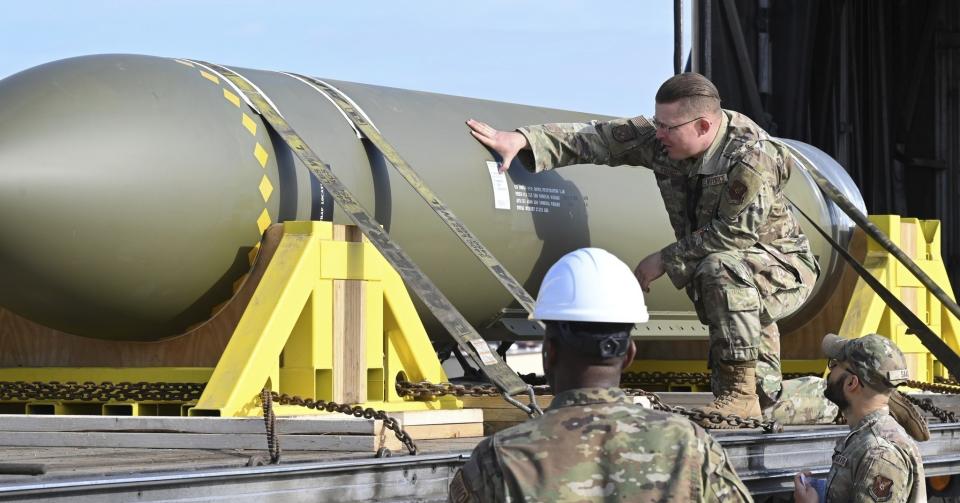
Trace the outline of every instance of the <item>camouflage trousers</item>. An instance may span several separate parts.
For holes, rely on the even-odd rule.
[[[764,410],[764,419],[774,419],[785,425],[816,424],[831,424],[839,412],[837,405],[824,398],[824,392],[826,388],[826,379],[811,376],[788,380],[782,382],[782,391],[779,402]]]
[[[776,322],[799,308],[808,297],[817,277],[817,272],[813,270],[796,254],[784,254],[757,247],[751,249],[714,253],[707,256],[697,265],[693,280],[688,290],[701,321],[709,327],[710,348],[707,362],[711,369],[716,368],[715,362],[756,362],[757,386],[762,407],[768,407],[777,402],[781,388],[780,337]],[[713,372],[711,383],[716,391],[717,372]]]

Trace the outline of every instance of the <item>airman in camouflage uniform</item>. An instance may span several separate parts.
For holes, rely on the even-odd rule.
[[[823,341],[824,352],[831,360],[825,396],[839,405],[850,422],[851,432],[835,446],[831,469],[827,478],[825,494],[827,502],[888,502],[895,503],[927,501],[922,460],[917,445],[890,414],[887,404],[890,395],[898,384],[909,379],[905,358],[898,348],[887,338],[874,334],[854,339],[845,339],[829,333]],[[799,473],[795,481],[795,501],[818,501],[815,491],[801,481]]]
[[[682,417],[637,405],[617,386],[623,369],[633,361],[637,349],[628,336],[635,323],[648,320],[641,289],[627,265],[603,250],[588,248],[569,253],[549,270],[543,282],[532,318],[545,321],[544,366],[546,377],[556,396],[543,416],[498,432],[475,447],[468,462],[456,473],[450,487],[449,500],[455,502],[528,501],[588,501],[736,502],[753,501],[718,443],[700,427]]]
[[[748,492],[730,465],[721,446],[701,428],[681,416],[645,408],[634,404],[619,388],[584,388],[565,391],[557,395],[544,416],[497,433],[479,444],[451,486],[450,501],[602,501],[722,502],[752,501]]]
[[[540,125],[519,128],[520,138],[475,121],[467,121],[477,139],[503,156],[505,165],[518,154],[526,167],[537,172],[574,164],[629,165],[646,167],[653,170],[677,241],[644,259],[635,272],[644,287],[665,272],[677,288],[685,288],[702,322],[709,326],[711,382],[717,400],[706,410],[755,417],[778,401],[781,388],[780,342],[776,321],[796,310],[807,298],[819,274],[819,266],[782,193],[795,162],[790,154],[749,118],[735,111],[720,110],[717,89],[701,75],[688,73],[672,77],[662,85],[656,96],[657,118],[639,117],[602,122]],[[725,424],[716,425],[706,422],[707,427],[733,427]]]

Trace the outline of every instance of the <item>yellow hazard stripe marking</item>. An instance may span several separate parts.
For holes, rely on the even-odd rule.
[[[254,156],[258,161],[262,168],[265,168],[268,158],[268,154],[265,149],[261,146],[259,142],[255,144]]]
[[[219,78],[216,76],[205,71],[201,70],[200,73],[204,78],[214,83],[215,84],[219,85]]]
[[[256,135],[257,127],[257,123],[244,112],[242,115],[242,125],[249,131],[251,135]]]
[[[261,235],[264,233],[267,228],[271,223],[270,215],[267,209],[265,208],[257,220],[257,225]]]
[[[193,63],[179,59],[174,59],[174,61],[181,64],[189,67],[194,68],[195,66]]]
[[[264,202],[269,201],[274,188],[268,177],[263,174],[258,188]],[[272,222],[269,211],[265,207],[256,222],[261,237]],[[266,164],[269,158],[269,154],[260,143],[256,142],[253,154],[262,168],[266,168]],[[250,134],[256,136],[257,130],[257,123],[246,113],[242,113],[241,124]],[[242,105],[240,97],[226,88],[222,88],[224,98],[238,108]],[[258,241],[248,253],[248,259],[250,266],[254,263],[261,247]],[[220,81],[217,76],[200,69],[201,76],[215,84],[219,85]],[[180,60],[174,60],[187,66],[194,67],[192,63]]]
[[[240,98],[235,94],[228,90],[229,89],[224,88],[223,91],[224,98],[233,104],[237,107],[241,106],[240,105]]]
[[[269,198],[273,191],[273,187],[266,175],[264,175],[259,186],[259,189],[263,198],[264,202],[268,202]]]
[[[250,265],[253,265],[260,250],[261,246],[260,242],[257,242],[248,253],[248,260]]]

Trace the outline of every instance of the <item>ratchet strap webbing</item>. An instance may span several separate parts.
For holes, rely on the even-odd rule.
[[[453,212],[426,184],[418,174],[383,136],[364,114],[356,108],[351,100],[338,89],[320,80],[297,74],[286,74],[305,82],[329,98],[365,137],[371,142],[410,185],[424,200],[474,255],[528,313],[532,313],[535,301],[525,289],[485,246],[456,216]]]
[[[921,342],[949,371],[952,376],[960,376],[960,357],[925,323],[862,265],[849,254],[847,250],[830,236],[793,202],[787,199],[797,212],[804,216],[811,225],[849,264],[899,318],[908,326],[908,332],[916,335]]]
[[[507,395],[529,393],[530,389],[497,355],[490,351],[484,340],[438,288],[415,264],[412,260],[386,233],[379,224],[363,207],[348,189],[287,122],[265,95],[249,81],[232,70],[217,64],[195,61],[199,64],[215,69],[242,92],[251,108],[266,121],[334,198],[341,208],[374,246],[400,275],[408,287],[421,299],[431,312],[448,331],[467,355],[498,388]],[[533,410],[524,410],[529,414]]]

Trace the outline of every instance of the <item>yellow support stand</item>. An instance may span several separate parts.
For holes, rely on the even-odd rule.
[[[861,278],[857,284],[843,320],[839,335],[850,338],[875,333],[891,338],[907,357],[909,371],[913,379],[930,382],[936,377],[946,377],[946,371],[914,335],[907,334],[905,325]],[[894,257],[872,240],[868,239],[867,256],[863,266],[897,296],[955,351],[959,348],[960,322]],[[921,220],[890,215],[873,215],[869,218],[928,275],[946,292],[953,292],[941,254],[940,222],[935,220]]]
[[[284,222],[284,234],[248,306],[195,407],[189,410],[190,416],[246,416],[262,414],[257,395],[264,386],[281,393],[396,411],[460,408],[461,402],[451,396],[429,401],[414,401],[397,396],[395,385],[401,375],[410,380],[446,381],[446,376],[399,275],[369,242],[334,241],[334,225],[328,222]],[[306,408],[280,405],[276,408],[278,415],[310,413]]]

